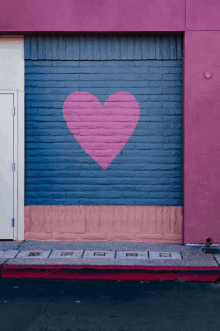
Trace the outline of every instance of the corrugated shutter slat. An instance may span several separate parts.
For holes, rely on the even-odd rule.
[[[174,36],[134,36],[117,36],[88,36],[72,37],[66,36],[25,36],[25,59],[38,60],[46,59],[49,60],[119,60],[150,60],[148,59],[157,60],[182,59],[182,38]]]

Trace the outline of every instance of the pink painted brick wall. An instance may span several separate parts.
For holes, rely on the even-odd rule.
[[[43,0],[34,1],[22,0],[19,1],[15,0],[1,0],[0,23],[0,31],[30,31],[34,32],[39,31],[56,31],[60,32],[65,31],[67,32],[72,31],[130,31],[183,31],[185,27],[185,0],[147,0],[143,1],[129,0],[85,0],[81,1],[77,0],[67,0],[63,1]]]
[[[218,0],[186,0],[186,30],[198,31],[207,30],[220,30],[220,1]]]
[[[219,202],[220,194],[219,168],[220,162],[220,100],[219,96],[220,82],[220,31],[189,31],[185,33],[185,52],[184,79],[185,83],[184,90],[184,116],[183,120],[184,126],[184,243],[204,243],[207,238],[212,238],[214,243],[220,243],[220,224],[219,220],[220,210],[220,206]],[[207,80],[204,75],[206,72],[210,72],[213,76]]]

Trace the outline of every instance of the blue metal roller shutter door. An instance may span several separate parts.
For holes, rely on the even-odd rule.
[[[83,36],[79,37],[55,36],[25,36],[25,201],[25,205],[154,205],[183,206],[182,164],[182,36],[161,36],[107,36]],[[87,92],[95,96],[103,104],[110,95],[117,92],[126,91],[134,96],[140,107],[140,117],[133,133],[123,149],[106,169],[102,169],[81,147],[68,128],[63,115],[63,104],[70,93],[79,91]]]

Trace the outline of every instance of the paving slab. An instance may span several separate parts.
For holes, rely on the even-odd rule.
[[[15,249],[19,249],[19,247],[25,242],[23,241],[0,241],[0,250],[6,250]]]
[[[106,251],[100,250],[85,250],[84,254],[83,255],[83,260],[87,258],[91,259],[91,258],[95,260],[96,259],[114,259],[115,257],[116,251],[110,251],[104,250]]]
[[[0,258],[15,258],[15,257],[18,253],[20,251],[16,250],[0,250]]]
[[[150,250],[155,251],[153,250],[172,251],[180,251],[186,249],[190,249],[181,244],[173,244],[147,243],[125,242],[116,242],[94,241],[33,241],[24,241],[22,244],[21,249],[40,249],[44,250],[55,249],[66,249],[79,250],[77,249],[96,250],[127,250],[134,251],[136,250],[141,251]]]
[[[181,253],[183,260],[184,265],[188,266],[192,266],[194,265],[207,267],[209,266],[211,266],[209,267],[218,265],[212,254],[204,254],[202,251],[202,249],[197,249],[199,250],[186,250],[181,252]]]
[[[38,258],[43,259],[49,258],[48,257],[51,252],[51,250],[21,250],[18,254],[14,260],[24,258],[26,258],[30,260]]]
[[[84,250],[53,250],[51,254],[49,255],[49,259],[57,258],[66,259],[66,261],[68,261],[67,259],[78,258],[76,259],[82,258],[82,257]]]
[[[128,260],[131,259],[131,261],[146,259],[149,259],[149,256],[148,251],[116,251],[116,259],[124,259]]]
[[[166,252],[162,251],[158,252],[154,251],[150,251],[149,254],[149,259],[154,260],[171,260],[169,259],[176,260],[182,260],[182,256],[181,256],[180,252]]]

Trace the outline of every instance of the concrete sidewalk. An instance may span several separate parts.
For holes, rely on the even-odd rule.
[[[101,279],[124,280],[171,280],[202,281],[220,281],[220,245],[213,245],[209,247],[209,253],[204,252],[205,246],[187,246],[180,244],[138,243],[130,242],[119,242],[59,241],[0,241],[0,274],[2,278],[53,278],[59,279],[63,278],[76,279]]]

